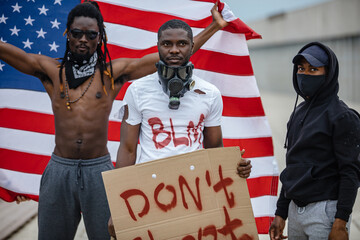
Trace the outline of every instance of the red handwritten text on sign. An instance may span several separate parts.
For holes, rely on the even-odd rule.
[[[160,118],[156,117],[151,118],[147,121],[151,127],[153,135],[152,139],[155,145],[156,149],[160,149],[165,147],[172,142],[175,147],[182,145],[190,146],[197,141],[201,144],[201,135],[205,117],[204,114],[200,114],[199,122],[195,125],[193,121],[189,121],[187,128],[187,137],[176,137],[176,133],[174,127],[173,121],[170,117],[170,131],[164,129],[164,125]],[[161,136],[162,141],[159,140],[160,136]]]
[[[203,208],[201,196],[200,181],[205,181],[206,185],[201,186],[206,186],[217,194],[224,194],[227,202],[227,206],[223,206],[223,211],[225,222],[223,226],[217,229],[213,224],[198,229],[197,240],[202,239],[202,237],[211,236],[215,239],[217,239],[218,235],[229,236],[233,239],[253,239],[253,238],[245,234],[238,238],[235,235],[234,231],[243,225],[241,220],[236,218],[232,219],[230,217],[227,208],[233,208],[236,204],[234,195],[229,188],[233,183],[235,181],[229,177],[224,177],[221,164],[218,169],[219,180],[212,186],[211,177],[208,170],[204,173],[204,178],[200,179],[199,177],[195,177],[195,189],[190,188],[187,180],[181,174],[178,178],[178,188],[172,185],[168,185],[163,182],[159,183],[155,188],[152,196],[147,196],[144,192],[139,189],[130,189],[121,193],[120,196],[125,202],[129,214],[133,221],[137,221],[147,215],[151,211],[151,207],[155,207],[163,212],[167,212],[177,207],[182,207],[189,210],[188,201],[193,201],[198,212],[201,212]],[[144,205],[140,211],[136,215],[131,205],[131,200],[134,196],[143,198]],[[159,196],[163,191],[170,192],[169,199],[160,201]],[[184,240],[188,240],[197,239],[193,236],[189,235],[182,238]],[[151,206],[150,203],[149,198],[153,198],[156,206]],[[149,229],[148,231],[149,239],[155,239]],[[186,199],[185,191],[187,191],[191,197],[191,199]],[[141,238],[137,236],[136,240],[141,240]],[[176,189],[180,189],[178,194]],[[181,195],[181,200],[177,198]],[[177,204],[181,201],[180,205]]]

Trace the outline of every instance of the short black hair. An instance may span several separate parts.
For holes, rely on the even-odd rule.
[[[181,20],[175,19],[173,19],[166,22],[159,28],[158,33],[158,40],[159,40],[163,31],[169,29],[184,29],[188,34],[188,36],[192,42],[193,40],[193,33],[191,27],[185,22]]]

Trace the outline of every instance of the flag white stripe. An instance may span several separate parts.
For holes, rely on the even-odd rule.
[[[0,147],[7,148],[18,151],[24,148],[29,148],[25,152],[47,155],[53,151],[54,145],[54,135],[12,129],[4,128],[0,128]],[[246,118],[234,117],[222,117],[222,133],[224,138],[231,139],[257,138],[262,137],[271,137],[271,132],[266,117],[250,117]],[[108,142],[111,146],[111,141]]]
[[[269,157],[247,158],[252,161],[251,162],[252,166],[251,173],[249,179],[254,178],[256,178],[266,176],[277,176],[279,173],[275,157],[272,156],[270,157]]]
[[[50,155],[53,150],[54,146],[54,135],[49,134],[45,134],[20,130],[11,129],[5,128],[0,128],[0,147],[16,151],[26,152],[28,153],[46,155]],[[251,177],[252,178],[263,176],[267,176],[276,174],[277,172],[267,170],[274,169],[274,157],[261,157],[259,158],[252,158],[253,166]],[[113,161],[115,161],[117,150],[118,150],[119,142],[113,141],[109,141],[108,144],[109,151],[112,157]],[[17,146],[23,146],[20,148]]]
[[[215,85],[220,91],[223,96],[243,98],[260,97],[260,94],[257,85],[256,81],[255,76],[238,76],[219,73],[207,71],[205,70],[195,69],[193,74]]]
[[[42,113],[49,114],[53,114],[52,110],[51,103],[49,96],[44,92],[33,91],[18,89],[0,89],[0,108],[8,108],[20,110],[24,110]]]
[[[254,217],[274,216],[276,209],[277,196],[272,196],[266,195],[268,196],[263,196],[254,198],[250,198],[253,209]]]
[[[122,119],[119,119],[119,111],[123,105],[124,103],[123,101],[119,100],[115,100],[113,103],[112,109],[110,115],[109,114],[109,119],[110,121],[114,121],[121,122]]]
[[[265,137],[271,137],[271,132],[269,124],[266,117],[248,117],[244,118],[240,117],[225,117],[223,116],[221,120],[222,132],[223,138],[232,139],[256,138]]]
[[[138,50],[145,49],[155,46],[157,42],[157,34],[153,32],[148,31],[136,28],[115,24],[105,22],[106,30],[108,38],[108,44],[111,44],[127,48],[136,49]],[[128,36],[125,38],[120,36],[126,35]]]
[[[0,128],[0,148],[3,148],[11,150],[34,154],[50,156],[55,146],[54,135],[49,134],[45,134],[20,130],[10,129],[4,128]],[[278,174],[278,170],[274,166],[275,157],[261,157],[257,158],[251,158],[253,167],[250,179],[263,176],[272,176]],[[120,144],[116,141],[108,141],[107,147],[111,156],[112,161],[115,162],[118,148]]]
[[[105,22],[106,29],[108,38],[108,43],[114,45],[131,49],[140,50],[150,48],[157,45],[157,33],[152,32],[132,27]],[[220,30],[211,37],[201,48],[201,49],[223,53],[238,56],[248,56],[249,54],[248,49],[246,43],[245,35],[243,34],[232,33]],[[204,29],[196,28],[192,28],[194,37]],[[123,35],[127,35],[129,37],[124,38]],[[221,42],[221,45],[218,43]]]
[[[4,169],[0,169],[0,186],[14,192],[37,195],[39,194],[39,187],[40,183],[41,175],[35,174],[23,173]],[[257,217],[269,216],[273,216],[276,209],[275,209],[277,198],[276,196],[260,196],[262,197],[251,198],[251,203],[253,207],[254,216]],[[267,202],[269,204],[263,204]],[[8,180],[11,179],[11,181]]]
[[[46,134],[34,132],[13,129],[5,128],[0,128],[0,148],[3,148],[11,150],[41,155],[50,156],[54,149],[55,145],[55,136],[51,134]],[[115,141],[108,141],[107,146],[112,160],[115,161],[116,159],[117,151],[119,146],[119,142]]]
[[[0,108],[8,108],[17,110],[21,110],[34,112],[48,114],[53,114],[52,108],[51,106],[51,102],[46,92],[31,91],[19,89],[0,89]],[[120,108],[123,104],[123,102],[118,100],[114,100],[113,107],[110,116],[110,121],[121,121],[117,118],[115,116]]]
[[[6,128],[0,128],[0,148],[3,148],[11,150],[30,153],[35,154],[45,155],[49,155],[53,152],[55,144],[55,140],[54,135],[27,131],[18,130]]]
[[[54,135],[50,134],[45,134],[27,131],[4,128],[0,128],[0,148],[29,153],[33,154],[37,154],[50,156],[55,146]],[[271,176],[276,174],[278,172],[274,172],[274,157],[260,157],[251,159],[253,164],[253,170],[252,168],[251,178],[263,176]],[[116,159],[117,151],[119,146],[119,142],[115,141],[108,141],[107,145],[112,159],[114,162]]]
[[[255,76],[236,76],[206,71],[197,69],[195,72],[196,75],[212,83],[219,88],[223,96],[244,98],[249,97],[259,97],[260,95],[257,86]],[[52,114],[51,102],[46,92],[31,91],[19,89],[0,89],[0,108],[8,108],[31,111],[48,114]],[[111,117],[115,115],[114,114],[122,105],[122,101],[114,101],[112,112],[110,115],[111,120],[117,120]]]
[[[227,31],[220,30],[213,35],[201,48],[201,49],[222,53],[237,56],[249,56],[249,53],[246,42],[245,34],[227,32]],[[194,36],[195,36],[203,30],[203,29],[196,28],[192,28]]]
[[[0,186],[4,188],[14,192],[26,194],[39,195],[39,190],[41,175],[36,174],[32,174],[19,172],[3,169],[0,168]]]
[[[233,139],[256,138],[263,137],[267,137],[271,136],[271,132],[269,124],[266,117],[222,117],[222,132],[224,138]],[[22,106],[21,103],[15,107],[15,102],[10,102],[12,106],[6,106],[14,109],[29,110],[33,109],[33,111],[39,110],[39,112],[43,112],[51,114],[50,109],[44,109],[40,107],[35,104],[36,103],[35,98],[32,98],[32,104],[37,107],[35,109],[28,106]],[[117,101],[116,106],[112,111],[111,115],[111,119],[118,121],[115,117],[117,112],[121,105],[121,101]],[[1,136],[0,139],[5,140],[4,136]],[[41,96],[41,94],[35,94],[35,96]],[[5,102],[9,103],[8,101]]]
[[[159,13],[163,13],[175,16],[182,18],[194,20],[200,20],[207,17],[211,15],[210,10],[214,4],[207,2],[192,1],[176,0],[157,0],[155,4],[153,1],[122,0],[121,1],[115,0],[101,0],[97,2],[102,2],[134,9]]]

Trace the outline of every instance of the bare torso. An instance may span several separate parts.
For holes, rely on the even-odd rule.
[[[89,86],[85,94],[77,102],[70,104],[71,109],[69,110],[66,105],[66,97],[62,98],[60,92],[58,72],[50,77],[53,84],[49,83],[44,85],[51,99],[55,122],[55,144],[54,154],[64,158],[75,159],[90,159],[99,157],[108,154],[107,144],[108,136],[108,121],[112,106],[113,101],[121,86],[117,83],[114,90],[111,89],[111,83],[109,78],[104,74],[105,87],[108,95],[105,94],[101,81],[100,72],[98,68],[90,86],[90,78],[81,85],[75,89],[69,89],[68,94],[71,101],[78,99],[88,86]],[[64,73],[62,78],[65,79]]]

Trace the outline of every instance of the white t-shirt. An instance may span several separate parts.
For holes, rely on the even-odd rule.
[[[158,79],[158,74],[155,73],[144,78],[134,81],[128,88],[124,97],[124,106],[128,105],[129,116],[126,122],[131,125],[141,124],[139,137],[141,152],[137,159],[136,163],[140,163],[184,153],[190,152],[202,148],[204,127],[220,126],[223,106],[220,91],[213,85],[193,75],[195,84],[192,90],[186,92],[184,96],[180,98],[180,104],[179,109],[175,110],[169,109],[169,97],[163,91]],[[124,108],[121,107],[119,117],[123,118]]]

